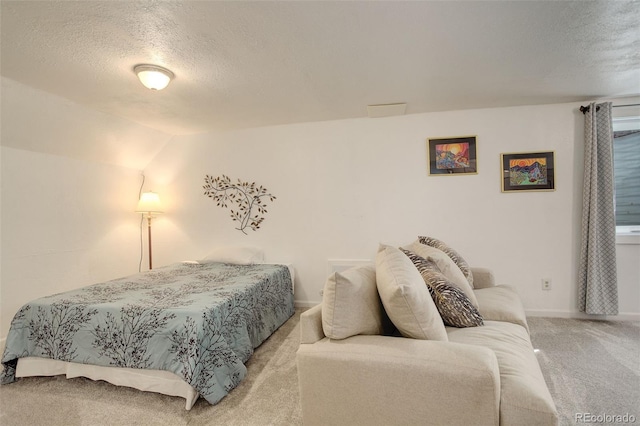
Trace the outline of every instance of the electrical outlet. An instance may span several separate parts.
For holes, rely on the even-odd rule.
[[[550,278],[543,278],[542,281],[542,290],[544,290],[548,291],[552,289],[551,280]]]

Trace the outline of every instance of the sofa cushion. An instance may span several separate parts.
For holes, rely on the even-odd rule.
[[[381,244],[376,257],[376,279],[378,291],[386,312],[393,323],[403,336],[419,339],[434,340],[447,340],[447,336],[443,322],[424,282],[420,274],[409,258],[402,253],[398,248]]]
[[[485,320],[504,321],[520,325],[525,328],[528,333],[529,330],[523,305],[518,295],[513,287],[505,285],[501,285],[487,288],[474,290],[479,304],[479,311]]]
[[[323,290],[322,315],[322,323],[324,335],[332,339],[342,339],[361,334],[367,335],[383,334],[388,327],[389,321],[384,310],[378,293],[376,281],[375,264],[353,267],[343,272],[337,272],[328,277]]]
[[[466,261],[459,253],[442,241],[432,237],[419,236],[418,241],[423,244],[436,248],[446,253],[455,263],[460,269],[466,278],[470,286],[473,287],[473,275],[470,266]]]
[[[441,273],[445,275],[450,282],[464,292],[475,308],[478,308],[478,303],[472,287],[461,270],[451,258],[444,252],[440,249],[423,244],[416,240],[415,243],[401,248],[412,252],[425,259],[431,260],[436,263]]]
[[[553,400],[550,394],[541,371],[526,330],[521,326],[507,322],[491,321],[485,321],[485,327],[463,328],[447,328],[449,341],[454,342],[486,347],[494,351],[497,357],[500,374],[501,391],[500,406],[500,424],[511,425],[556,425],[558,420],[558,414]]]
[[[451,283],[440,271],[437,265],[432,260],[428,260],[408,250],[401,249],[405,255],[407,255],[422,276],[425,283],[445,325],[445,326],[462,327],[471,327],[483,325],[483,318],[467,297],[464,292]]]

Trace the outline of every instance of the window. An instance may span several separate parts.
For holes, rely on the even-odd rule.
[[[621,235],[625,234],[640,237],[640,117],[633,116],[614,117],[613,121],[614,139],[613,149],[614,159],[615,191],[616,204],[615,208],[617,233]]]

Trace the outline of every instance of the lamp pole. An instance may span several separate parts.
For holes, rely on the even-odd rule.
[[[148,242],[149,262],[149,270],[153,269],[152,268],[152,247],[151,226],[151,221],[152,217],[151,214],[147,214],[148,228]]]
[[[151,192],[145,192],[140,196],[136,212],[146,215],[148,228],[148,241],[149,263],[149,270],[153,269],[152,268],[152,232],[151,228],[152,216],[164,213],[161,208],[158,194]]]

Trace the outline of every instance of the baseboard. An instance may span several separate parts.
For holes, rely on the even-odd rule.
[[[582,312],[574,311],[546,310],[525,310],[526,316],[537,317],[568,318],[577,319],[603,320],[612,321],[640,321],[640,313],[621,313],[617,315],[594,315],[586,314]]]

